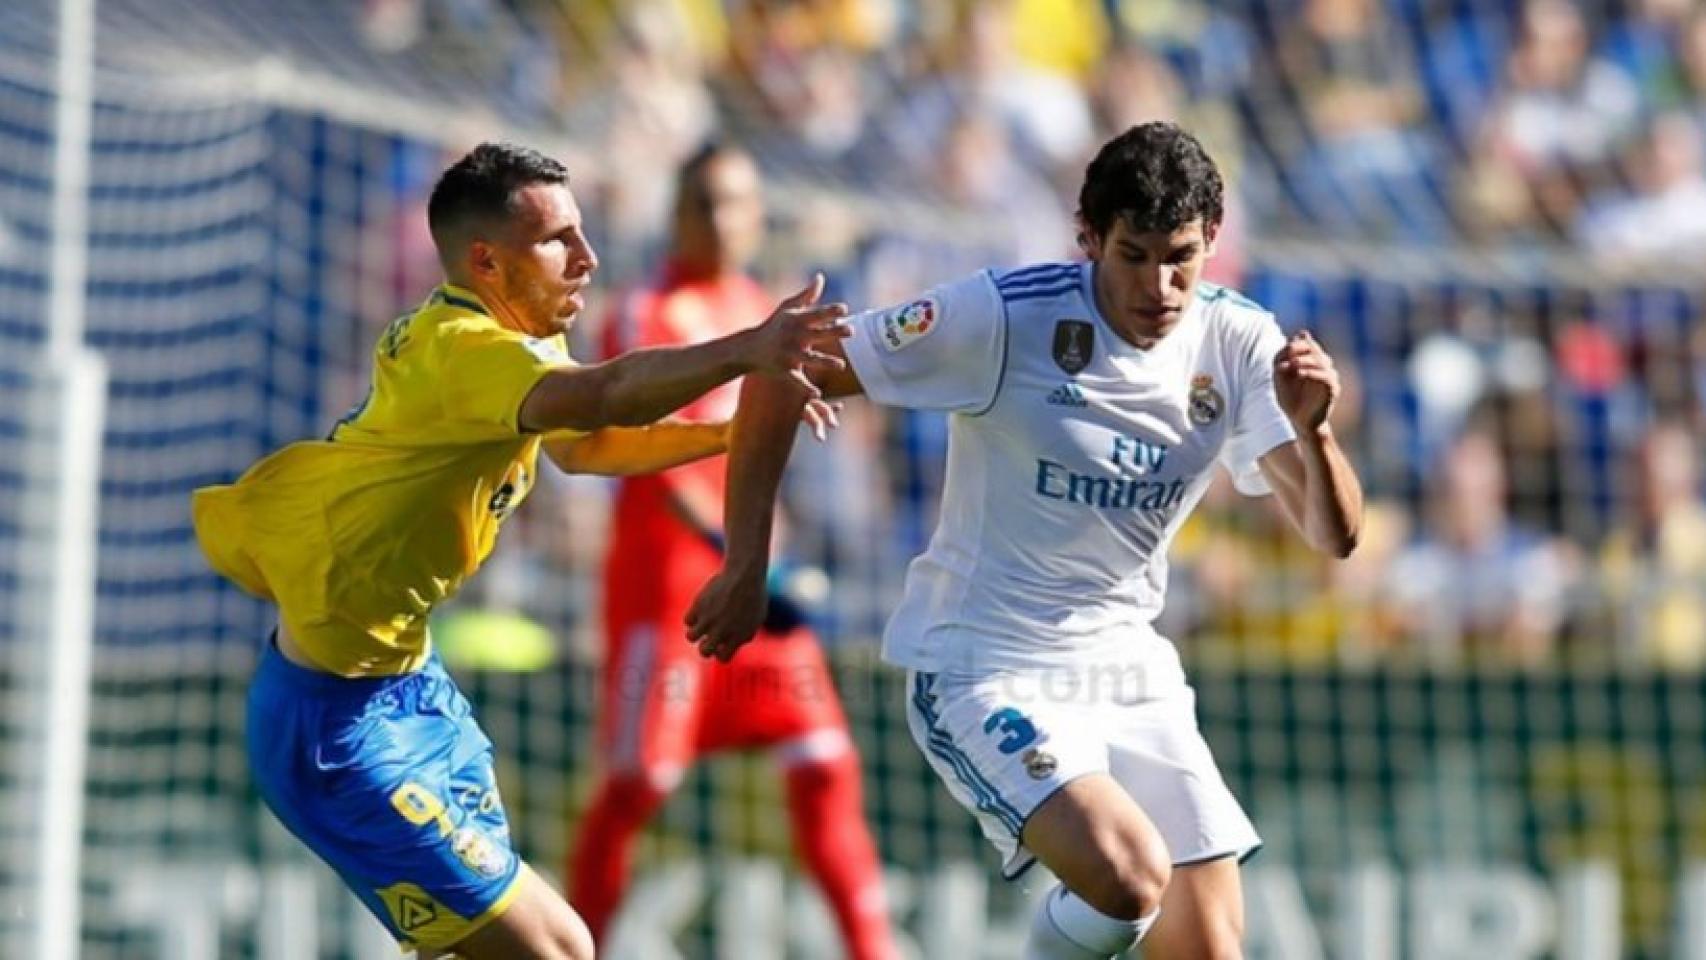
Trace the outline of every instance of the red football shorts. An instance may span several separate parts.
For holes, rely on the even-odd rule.
[[[705,658],[686,639],[680,616],[688,604],[667,604],[673,616],[662,623],[648,618],[607,624],[607,655],[603,669],[599,736],[604,758],[613,772],[642,772],[655,779],[673,780],[699,758],[722,750],[768,746],[828,731],[844,734],[848,724],[821,648],[811,632],[803,628],[781,636],[761,633],[726,664]]]

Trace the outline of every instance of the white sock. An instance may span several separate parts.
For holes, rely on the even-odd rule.
[[[1101,913],[1061,885],[1057,885],[1046,896],[1037,910],[1025,947],[1024,960],[1108,960],[1119,955],[1140,941],[1157,919],[1159,910],[1135,921],[1120,920]]]

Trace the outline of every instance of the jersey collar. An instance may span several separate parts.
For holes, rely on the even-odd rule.
[[[429,302],[436,304],[441,303],[467,310],[488,317],[492,316],[489,311],[471,290],[449,283],[444,283],[434,290]]]

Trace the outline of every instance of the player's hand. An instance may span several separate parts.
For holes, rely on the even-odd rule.
[[[783,301],[769,318],[755,330],[747,354],[747,363],[756,372],[788,376],[801,385],[808,398],[815,399],[822,395],[806,373],[810,370],[839,370],[847,367],[844,360],[819,348],[851,335],[851,328],[841,322],[849,313],[844,303],[818,304],[824,285],[824,278],[819,272],[806,287]]]
[[[767,604],[767,588],[764,575],[750,576],[732,572],[725,567],[703,587],[688,612],[685,622],[688,641],[696,645],[702,656],[728,662],[739,648],[751,640],[765,619]]]
[[[826,401],[816,397],[807,402],[801,413],[801,420],[811,431],[814,438],[820,443],[825,442],[829,431],[840,427],[839,418],[841,403]]]
[[[821,443],[826,441],[830,430],[838,429],[840,425],[839,416],[842,406],[839,402],[826,401],[820,398],[813,398],[808,401],[802,409],[800,417],[801,423],[809,428],[814,438]],[[726,420],[719,423],[725,448],[726,449],[732,437],[733,420]]]
[[[1297,431],[1303,433],[1316,431],[1326,424],[1341,391],[1340,377],[1332,359],[1307,331],[1300,331],[1290,338],[1274,358],[1274,386],[1279,405]]]

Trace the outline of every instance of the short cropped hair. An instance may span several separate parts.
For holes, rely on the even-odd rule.
[[[745,151],[725,140],[718,138],[711,138],[704,141],[682,162],[677,171],[677,192],[683,191],[698,183],[712,163],[727,156],[745,156]]]
[[[1206,231],[1219,227],[1224,213],[1224,184],[1216,165],[1197,139],[1174,123],[1157,121],[1137,125],[1106,143],[1088,166],[1079,199],[1079,218],[1097,238],[1105,237],[1117,218],[1124,220],[1134,233],[1170,232],[1200,217]]]
[[[444,172],[430,195],[427,212],[430,231],[442,259],[449,259],[475,229],[500,222],[511,213],[515,193],[522,188],[537,184],[568,184],[568,171],[560,162],[534,149],[511,143],[481,143]]]

